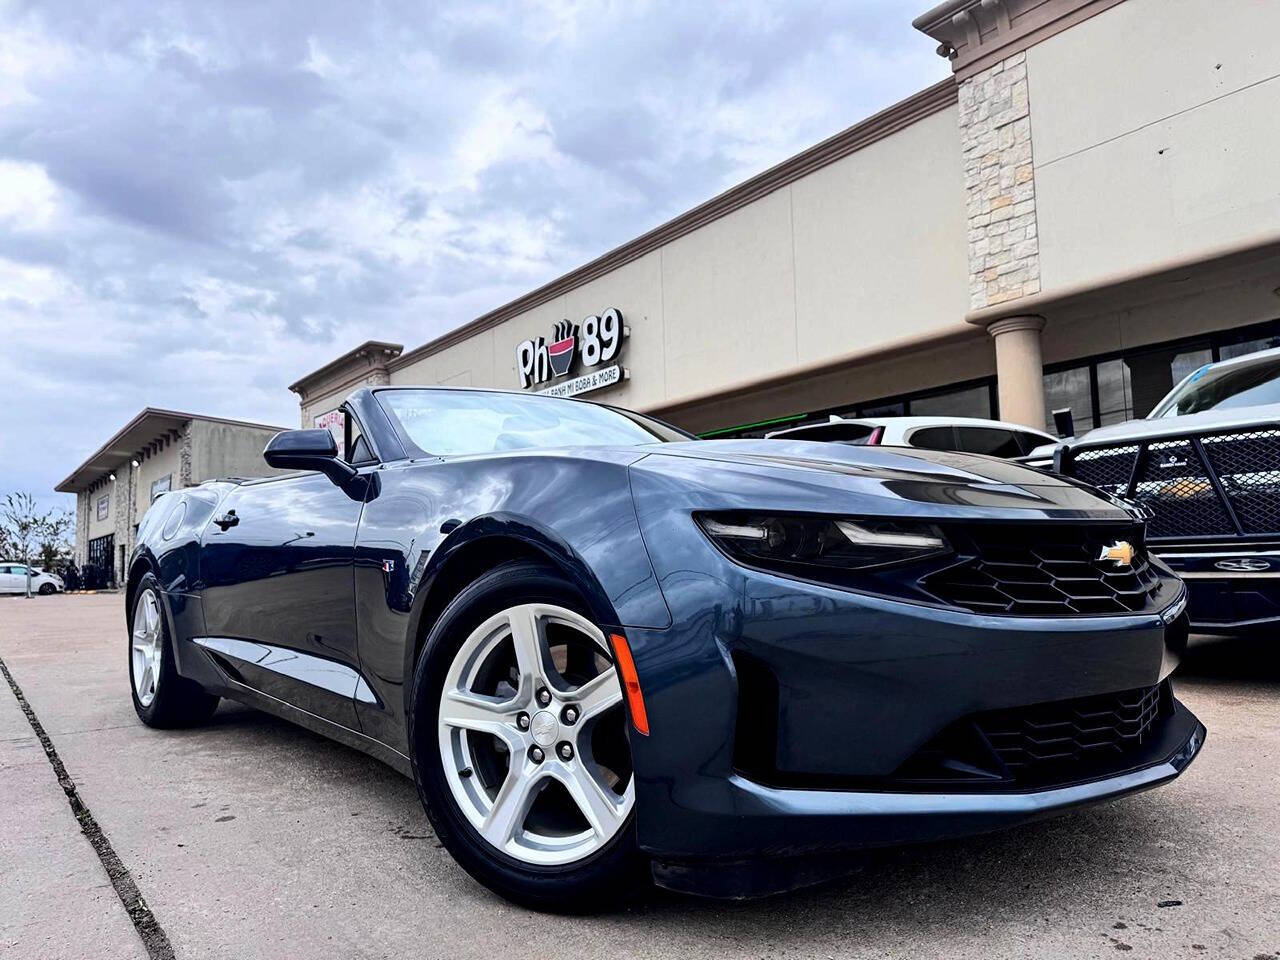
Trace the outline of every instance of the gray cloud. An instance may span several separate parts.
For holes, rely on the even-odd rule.
[[[17,404],[0,435],[0,489],[26,488],[42,495],[137,410],[147,404],[289,424],[298,416],[288,383],[363,339],[374,337],[416,345],[593,257],[945,74],[946,66],[910,25],[918,0],[699,4],[659,0],[649,3],[293,3],[11,2],[0,0],[0,374]]]

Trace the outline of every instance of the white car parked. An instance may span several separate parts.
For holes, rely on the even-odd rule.
[[[1016,424],[977,418],[912,416],[854,419],[844,419],[834,416],[828,421],[784,429],[767,434],[767,438],[839,442],[856,445],[890,445],[981,454],[1009,459],[1023,459],[1038,447],[1059,443],[1056,438],[1046,433]]]
[[[0,561],[0,593],[25,593],[27,588],[27,565],[12,561]],[[62,578],[55,574],[45,572],[38,567],[31,566],[31,592],[46,595],[64,591],[65,587]]]

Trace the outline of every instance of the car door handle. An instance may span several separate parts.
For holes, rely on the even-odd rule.
[[[231,527],[239,524],[239,519],[234,510],[229,510],[226,514],[213,520],[213,523],[220,527],[224,532]]]

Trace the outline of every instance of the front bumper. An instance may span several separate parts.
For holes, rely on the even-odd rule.
[[[679,892],[731,898],[767,895],[814,883],[846,872],[850,864],[847,850],[930,841],[998,830],[1159,786],[1177,777],[1196,758],[1206,739],[1206,728],[1180,702],[1141,766],[1109,777],[1063,787],[1011,793],[898,793],[781,789],[768,787],[734,776],[729,782],[733,813],[702,810],[699,823],[736,847],[719,829],[730,822],[734,836],[768,838],[773,849],[721,854],[715,857],[658,855],[653,868],[656,883]]]
[[[1188,609],[1191,628],[1197,632],[1228,635],[1263,632],[1280,627],[1280,551],[1275,544],[1253,545],[1237,540],[1218,545],[1159,546],[1151,549],[1186,582],[1189,600]]]
[[[648,707],[651,736],[634,738],[640,845],[659,858],[787,856],[876,844],[923,840],[980,831],[1154,785],[1177,774],[1200,747],[1204,729],[1177,701],[1153,728],[1150,740],[1104,775],[1066,786],[1027,790],[1004,784],[992,788],[931,786],[894,790],[895,775],[942,731],[976,713],[1157,686],[1169,678],[1186,646],[1185,618],[1169,626],[1158,615],[1053,621],[967,616],[804,585],[802,589],[751,584],[732,613],[723,603],[700,607],[705,613],[665,631],[627,630]],[[778,677],[777,703],[759,704],[738,670],[744,650]],[[744,774],[743,756],[765,741],[775,763],[767,775]],[[773,713],[774,724],[749,722],[758,710]]]
[[[657,882],[677,888],[736,895],[791,887],[782,864],[801,864],[857,847],[929,840],[993,829],[1158,785],[1183,770],[1203,744],[1204,727],[1169,694],[1157,725],[1108,769],[1031,785],[1008,781],[995,785],[903,784],[903,770],[949,730],[973,717],[1039,705],[1163,688],[1186,646],[1185,592],[1176,577],[1162,575],[1155,613],[1051,618],[985,615],[864,594],[747,569],[722,556],[678,508],[638,495],[638,516],[673,623],[665,630],[625,627],[646,701],[651,735],[631,737],[635,764],[638,843],[654,858]],[[751,664],[772,678],[771,698],[751,679]],[[748,864],[743,882],[732,881],[732,864]],[[766,763],[744,763],[759,750],[762,745]],[[762,862],[771,887],[759,889]]]

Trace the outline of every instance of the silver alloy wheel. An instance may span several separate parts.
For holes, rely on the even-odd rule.
[[[476,831],[493,847],[523,862],[536,865],[570,864],[593,854],[616,836],[634,806],[634,782],[626,743],[622,693],[608,643],[599,628],[575,612],[562,607],[537,603],[514,606],[488,619],[469,635],[453,659],[444,683],[438,715],[439,746],[445,776],[455,801]]]
[[[155,593],[149,588],[141,593],[136,606],[133,619],[131,643],[131,672],[135,693],[141,705],[146,708],[153,702],[158,687],[163,653],[163,634],[160,611]]]

